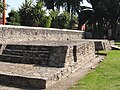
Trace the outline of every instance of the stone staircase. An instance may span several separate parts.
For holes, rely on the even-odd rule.
[[[48,66],[48,59],[49,61],[51,47],[45,46],[40,46],[24,45],[6,45],[6,48],[3,50],[1,55],[0,56],[0,61],[8,62],[17,63],[31,64],[35,64],[46,65]]]
[[[32,88],[37,89],[37,88],[42,89],[44,89],[48,87],[62,79],[68,76],[76,70],[81,67],[85,64],[90,62],[94,57],[95,56],[94,51],[93,43],[87,42],[83,42],[85,43],[76,43],[76,47],[74,44],[68,45],[67,44],[61,45],[44,45],[18,44],[9,44],[5,45],[1,44],[0,47],[1,48],[0,51],[0,85],[4,85],[8,86],[24,88],[24,87],[28,88]]]
[[[43,67],[38,67],[40,66],[50,66],[48,65],[50,54],[50,52],[52,47],[46,46],[40,46],[24,45],[1,45],[1,49],[0,62],[0,82],[1,84],[5,84],[21,86],[37,88],[46,88],[46,80],[48,79],[44,79],[45,75],[44,77],[41,75],[46,72],[42,71]],[[37,67],[38,71],[36,71],[36,69]],[[37,74],[39,75],[34,75]],[[39,70],[39,74],[38,72]]]
[[[67,70],[71,68],[62,68],[64,67],[65,59],[64,59],[61,58],[66,58],[65,57],[64,53],[65,55],[67,48],[66,50],[66,46],[52,46],[34,45],[22,45],[10,44],[6,45],[0,45],[1,47],[0,64],[0,84],[2,85],[6,85],[23,88],[25,87],[29,87],[34,88],[44,89],[62,78],[66,77],[71,71]],[[59,58],[63,59],[62,60],[62,62],[58,61],[56,62],[57,58]],[[56,59],[56,55],[57,57]]]

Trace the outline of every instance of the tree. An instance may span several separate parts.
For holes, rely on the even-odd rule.
[[[12,10],[11,10],[9,14],[8,13],[9,17],[7,19],[9,25],[20,25],[20,17],[18,11]]]
[[[64,10],[70,13],[73,9],[74,8],[78,7],[80,5],[79,1],[82,1],[80,0],[41,0],[46,4],[44,5],[48,8],[46,9],[52,9],[54,11],[56,7],[59,11],[60,7],[62,7],[66,9]]]
[[[51,23],[51,27],[56,28],[60,27],[58,25],[58,16],[60,12],[56,10],[55,11],[51,11],[49,14],[52,19]]]
[[[46,27],[50,27],[51,23],[51,18],[48,16],[46,16],[46,11],[44,10],[44,6],[45,7],[43,2],[41,1],[43,0],[37,0],[35,4],[33,4],[33,0],[25,0],[25,4],[24,2],[23,4],[19,10],[20,17],[21,25],[28,26],[35,26]]]
[[[0,13],[2,13],[4,9],[4,5],[0,0]]]
[[[69,29],[76,29],[79,28],[75,25],[78,25],[78,19],[77,15],[71,15],[71,16],[69,24]]]
[[[77,10],[80,6],[80,1],[82,0],[63,0],[65,1],[64,4],[65,2],[64,7],[65,7],[67,12],[72,13],[74,12],[72,11],[76,11],[76,8]]]
[[[113,0],[115,1],[111,0],[100,0],[102,1],[91,0],[91,2],[93,6],[95,13],[95,17],[96,21],[98,24],[99,32],[99,36],[102,37],[101,35],[105,34],[104,33],[103,29],[107,26],[111,29],[108,30],[112,30],[112,34],[111,37],[108,38],[115,39],[116,31],[116,23],[118,18],[120,14],[120,0]]]
[[[25,3],[22,3],[21,7],[19,9],[20,20],[20,24],[24,26],[30,26],[34,23],[32,21],[34,20],[31,19],[32,15],[32,10],[33,4],[33,0],[25,0]]]
[[[66,10],[64,11],[69,13],[69,19],[70,17],[69,24],[71,24],[73,24],[73,26],[71,25],[71,27],[69,25],[69,29],[70,28],[75,27],[75,25],[77,22],[77,21],[74,16],[76,15],[76,8],[77,10],[80,6],[80,2],[78,2],[82,0],[43,0],[43,2],[44,2],[47,9],[52,9],[52,13],[51,11],[50,15],[52,19],[52,23],[51,26],[53,27],[57,27],[58,29],[59,26],[63,26],[61,27],[62,29],[64,25],[60,25],[59,21],[60,22],[61,19],[63,22],[66,22],[62,20],[65,20],[65,16],[66,18],[65,14],[63,15],[62,15],[64,12],[60,15],[58,15],[59,13],[58,12],[61,6],[63,9],[64,10]],[[68,29],[68,24],[67,27]],[[56,11],[55,9],[56,7]],[[63,24],[62,22],[61,24]]]
[[[59,15],[58,18],[58,22],[59,28],[68,28],[69,27],[70,19],[70,13],[69,13],[65,11]]]
[[[54,12],[55,8],[54,10],[55,3],[55,0],[41,0],[46,4],[44,5],[48,8],[46,9],[52,9]]]
[[[44,4],[41,0],[37,0],[36,4],[34,6],[33,4],[32,11],[32,17],[31,17],[33,21],[33,23],[37,26],[45,26],[45,22],[44,24],[45,20],[44,22],[45,18],[45,14],[46,14],[45,10],[43,10],[44,6]]]

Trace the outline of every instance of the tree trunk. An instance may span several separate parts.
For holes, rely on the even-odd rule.
[[[69,0],[67,0],[67,12],[71,13],[70,12],[70,5]]]
[[[112,22],[112,35],[111,39],[114,40],[115,40],[116,32],[116,22]]]
[[[99,32],[98,38],[103,39],[104,37],[103,28],[102,24],[102,20],[100,18],[98,21],[98,34]]]
[[[54,0],[52,0],[51,4],[52,2],[52,9],[54,12]]]

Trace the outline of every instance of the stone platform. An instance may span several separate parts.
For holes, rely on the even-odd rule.
[[[61,29],[49,28],[33,27],[13,26],[0,25],[0,88],[1,90],[1,86],[6,86],[10,87],[12,86],[16,88],[14,90],[19,86],[19,90],[25,88],[25,90],[30,90],[45,89],[50,86],[56,83],[64,78],[69,76],[70,75],[80,68],[81,68],[85,65],[90,66],[90,63],[94,61],[95,57],[95,50],[97,50],[109,48],[109,42],[107,41],[89,40],[85,40],[84,37],[84,31],[72,30]],[[29,89],[29,88],[33,88],[34,89]],[[9,90],[9,88],[5,89]]]
[[[67,41],[58,42],[54,41],[50,42],[42,42],[41,44],[41,41],[28,41],[30,42],[24,41],[26,42],[19,42],[18,44],[14,43],[1,44],[1,48],[0,53],[1,51],[0,60],[0,81],[1,85],[12,85],[16,87],[28,87],[44,89],[49,86],[68,76],[79,68],[80,68],[87,63],[91,62],[95,57],[95,52],[94,43],[91,41]]]
[[[112,40],[98,39],[85,39],[85,41],[90,41],[94,42],[95,46],[95,51],[104,50],[111,50],[111,45],[114,45],[114,41]]]

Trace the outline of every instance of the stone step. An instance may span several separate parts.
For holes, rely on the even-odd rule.
[[[57,82],[63,78],[67,76],[71,73],[71,67],[60,68],[56,68],[42,67],[29,64],[20,64],[14,63],[0,62],[0,85],[6,85],[16,87],[30,87],[35,89],[34,90],[36,90],[38,90],[35,88],[44,89],[49,86]],[[33,90],[34,89],[31,89],[32,90]]]
[[[0,83],[1,85],[5,85],[17,87],[19,86],[20,87],[25,87],[38,88],[42,89],[46,88],[47,84],[47,80],[49,80],[45,77],[47,77],[47,72],[46,74],[47,70],[43,67],[40,67],[32,65],[19,64],[15,64],[11,63],[0,62]],[[51,73],[53,73],[52,70]]]
[[[3,50],[2,54],[14,55],[28,57],[35,57],[33,58],[37,57],[41,58],[48,57],[49,59],[50,55],[50,51],[36,51],[22,50],[16,50],[7,49]]]
[[[6,49],[17,50],[26,50],[39,51],[50,51],[52,47],[50,46],[44,46],[30,45],[15,45],[11,44],[13,45],[8,44],[6,47]]]
[[[9,75],[10,74],[7,75],[3,73],[4,74],[0,74],[0,84],[4,85],[5,84],[13,86],[17,86],[15,85],[25,87],[37,88],[44,89],[46,88],[46,79],[33,78],[29,77],[30,78],[26,77],[17,75],[11,75],[13,74]]]
[[[11,55],[3,54],[1,55],[0,56],[0,61],[5,62],[18,63],[31,64],[45,65],[47,65],[48,61],[49,61],[49,57],[44,56],[46,57],[27,57],[29,56],[25,57],[23,56]]]
[[[10,45],[6,45],[5,49],[2,52],[0,56],[0,61],[5,62],[17,63],[32,64],[37,64],[41,66],[56,67],[64,67],[65,65],[65,59],[68,47],[66,46],[46,46],[38,45],[40,46],[33,45],[35,46],[31,45],[19,45],[11,44],[13,45],[8,44]]]
[[[120,47],[116,45],[111,45],[111,48],[114,50],[120,50]]]

